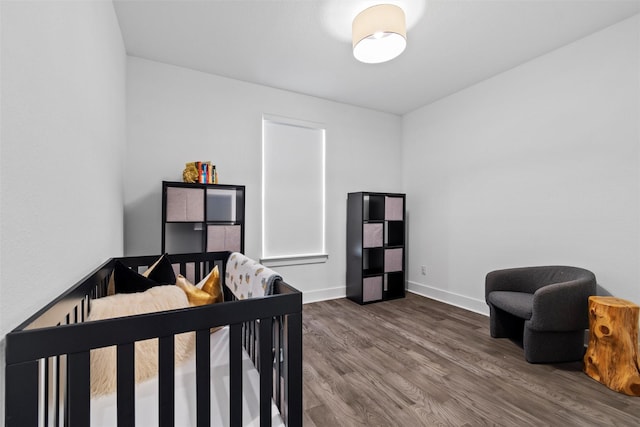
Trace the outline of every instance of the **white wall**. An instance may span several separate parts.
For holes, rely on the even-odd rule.
[[[640,303],[640,205],[639,157],[640,135],[640,16],[636,16],[411,113],[403,118],[403,190],[408,193],[409,237],[409,287],[417,292],[480,312],[487,312],[484,300],[484,277],[490,270],[516,266],[558,264],[582,266],[595,272],[602,291]],[[427,276],[421,275],[421,265],[427,266]]]
[[[0,348],[1,383],[0,409],[4,409],[4,335],[108,258],[123,253],[122,188],[122,158],[125,140],[125,51],[112,3],[108,2],[18,2],[2,1],[0,5],[1,25],[1,63],[0,204]]]
[[[261,257],[261,146],[263,113],[326,124],[327,204],[327,247],[329,258],[328,263],[277,268],[287,281],[304,292],[305,301],[345,295],[346,199],[348,191],[399,191],[401,182],[399,171],[401,158],[400,146],[401,124],[400,117],[293,93],[216,76],[129,56],[127,82],[128,86],[127,103],[128,138],[125,171],[125,251],[127,255],[154,254],[161,251],[161,180],[180,181],[184,164],[189,161],[210,160],[218,167],[220,183],[246,185],[246,218],[245,251],[252,259]]]

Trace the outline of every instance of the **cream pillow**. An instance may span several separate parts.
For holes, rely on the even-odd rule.
[[[92,300],[89,321],[100,320],[189,307],[190,305],[186,295],[177,285],[154,286],[144,292],[114,295]],[[91,395],[96,396],[116,391],[116,345],[99,349],[92,350],[90,355],[91,373]],[[135,382],[141,382],[158,374],[158,339],[153,339],[135,342]],[[193,332],[180,334],[175,336],[175,360],[176,364],[183,362],[191,355],[195,346],[195,336]]]

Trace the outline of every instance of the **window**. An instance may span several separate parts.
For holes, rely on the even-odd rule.
[[[325,244],[325,129],[320,125],[313,123],[281,117],[264,115],[263,120],[262,211],[262,262],[268,265],[285,265],[320,262],[326,261]]]

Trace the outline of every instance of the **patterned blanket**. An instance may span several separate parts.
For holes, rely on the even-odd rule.
[[[234,294],[239,300],[264,296],[273,294],[273,285],[276,280],[283,280],[279,274],[238,252],[235,252],[230,255],[226,265],[226,285]]]

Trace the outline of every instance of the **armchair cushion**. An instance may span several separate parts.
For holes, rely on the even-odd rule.
[[[499,308],[512,314],[520,318],[527,320],[531,318],[533,306],[534,294],[522,292],[504,291],[494,291],[489,294],[488,298],[488,302]]]

